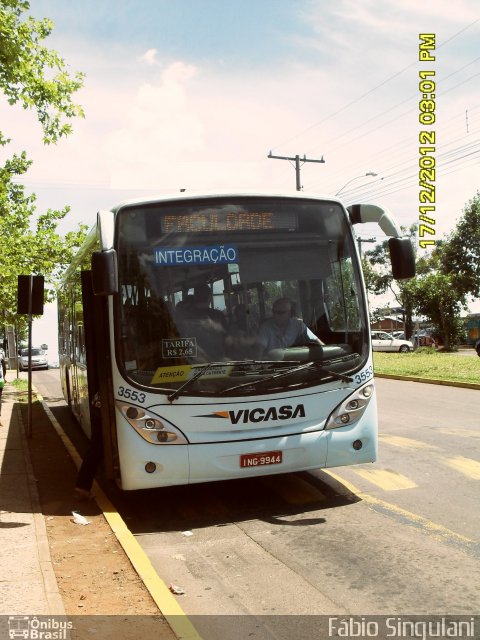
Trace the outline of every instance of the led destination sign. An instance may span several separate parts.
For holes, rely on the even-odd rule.
[[[234,211],[223,209],[206,209],[197,212],[184,215],[164,214],[161,219],[161,229],[163,233],[186,233],[223,231],[278,230],[295,230],[297,226],[296,213],[267,211],[258,212],[250,211]]]

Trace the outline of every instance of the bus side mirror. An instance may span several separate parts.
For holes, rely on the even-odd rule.
[[[118,280],[117,255],[115,249],[111,249],[106,251],[95,251],[92,255],[92,285],[94,294],[106,296],[111,295],[118,292]]]
[[[410,239],[406,237],[395,237],[388,240],[393,279],[399,280],[412,278],[416,274],[415,257],[412,244]]]

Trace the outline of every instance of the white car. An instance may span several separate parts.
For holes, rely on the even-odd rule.
[[[410,352],[414,347],[412,342],[407,340],[394,338],[391,334],[383,331],[371,331],[372,341],[372,345],[373,351],[398,352]]]
[[[48,361],[44,349],[31,348],[31,369],[48,369]],[[28,349],[22,349],[20,352],[19,363],[19,367],[20,371],[24,371],[28,370],[28,363],[29,359],[28,356],[29,354]]]

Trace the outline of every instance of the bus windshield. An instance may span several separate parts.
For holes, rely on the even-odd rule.
[[[119,290],[115,303],[116,359],[123,375],[137,386],[164,391],[173,398],[179,395],[246,395],[313,386],[339,378],[344,379],[365,364],[369,353],[366,308],[359,266],[350,224],[345,211],[339,203],[311,198],[234,196],[190,199],[120,206],[116,217]]]

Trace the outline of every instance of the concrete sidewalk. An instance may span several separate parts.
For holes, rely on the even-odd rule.
[[[52,564],[44,517],[41,510],[35,479],[33,475],[24,427],[19,407],[15,405],[16,393],[7,383],[3,392],[0,421],[0,615],[47,615],[64,616],[65,612]]]

